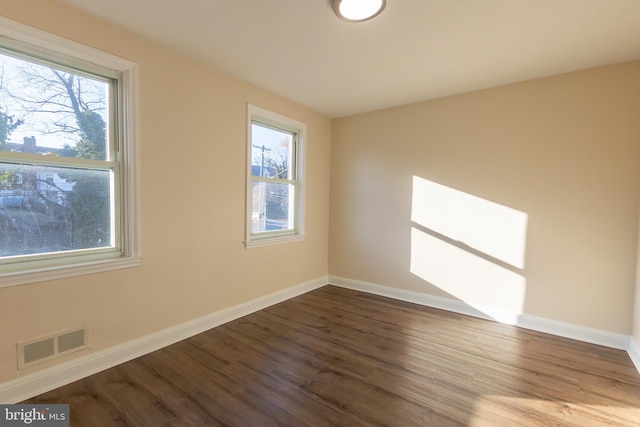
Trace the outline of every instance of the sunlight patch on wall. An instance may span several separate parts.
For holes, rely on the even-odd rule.
[[[411,231],[411,272],[455,297],[495,319],[504,323],[514,323],[517,319],[512,316],[522,313],[526,286],[526,282],[523,276],[441,240],[413,227]],[[497,310],[490,311],[490,307]],[[498,311],[505,312],[500,315]]]
[[[514,323],[523,311],[526,292],[526,280],[523,273],[528,215],[522,212],[418,177],[414,176],[413,185],[410,272],[496,320],[505,323]]]
[[[459,242],[490,256],[520,269],[524,269],[525,246],[528,215],[522,212],[422,178],[414,176],[411,220],[417,224],[455,241]]]

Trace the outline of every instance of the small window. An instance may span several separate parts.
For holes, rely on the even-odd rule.
[[[302,183],[302,151],[306,128],[305,124],[269,111],[250,105],[248,109],[248,151],[247,228],[246,247],[299,240],[303,238],[302,213],[303,190]]]
[[[2,20],[0,34],[0,160],[0,286],[5,286],[135,265],[138,254],[136,174],[135,165],[135,65],[100,52],[7,20]]]

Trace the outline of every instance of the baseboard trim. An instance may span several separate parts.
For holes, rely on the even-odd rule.
[[[482,306],[482,310],[472,307],[464,302],[391,287],[337,276],[329,276],[329,283],[338,286],[426,306],[451,311],[457,313],[495,321],[506,320],[502,322],[527,329],[613,348],[629,351],[630,336],[557,321],[524,314],[510,313],[503,310]]]
[[[485,319],[492,320],[492,318],[484,313],[470,306],[459,301],[406,290],[402,290],[386,286],[363,281],[336,276],[329,276],[329,283],[333,285],[345,288],[364,292],[421,305]]]
[[[513,314],[498,310],[479,310],[459,301],[337,276],[327,276],[264,296],[163,330],[120,345],[116,346],[4,383],[0,385],[0,403],[17,403],[43,393],[152,352],[233,320],[324,286],[328,283],[345,288],[369,293],[417,304],[494,321],[498,318],[514,318]],[[527,315],[517,315],[514,322],[505,322],[519,327],[627,351],[638,372],[640,373],[640,346],[629,336],[604,331]]]
[[[10,404],[17,403],[80,379],[152,352],[233,320],[324,286],[328,283],[328,277],[323,277],[258,298],[239,305],[218,311],[210,314],[154,333],[126,343],[93,353],[83,357],[4,383],[0,385],[0,403]]]
[[[639,373],[640,373],[640,345],[631,337],[629,340],[629,346],[627,351],[631,359]]]

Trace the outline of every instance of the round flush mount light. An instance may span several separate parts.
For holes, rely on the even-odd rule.
[[[349,22],[360,22],[368,20],[380,14],[386,6],[387,0],[332,0],[332,3],[334,11],[339,18]]]

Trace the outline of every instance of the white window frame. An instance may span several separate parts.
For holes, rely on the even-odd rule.
[[[247,248],[300,241],[304,239],[304,192],[305,148],[307,127],[305,123],[296,120],[274,112],[251,104],[247,104],[247,170],[246,203],[246,227],[245,244]],[[252,232],[253,189],[252,184],[253,180],[252,173],[252,122],[255,122],[295,134],[295,147],[292,161],[295,175],[292,180],[295,181],[293,200],[295,205],[291,211],[293,215],[293,229],[255,233]]]
[[[137,96],[138,67],[135,63],[89,47],[4,18],[0,16],[0,43],[7,48],[27,52],[35,57],[42,57],[72,68],[83,69],[94,67],[101,69],[108,70],[118,76],[118,89],[116,110],[118,150],[114,166],[118,171],[114,188],[119,208],[114,217],[119,225],[119,250],[105,252],[97,250],[76,251],[37,257],[33,259],[20,261],[19,256],[16,263],[4,263],[0,265],[0,288],[10,286],[139,266],[141,261],[139,214],[138,155],[138,119]],[[38,164],[48,164],[43,158]]]

